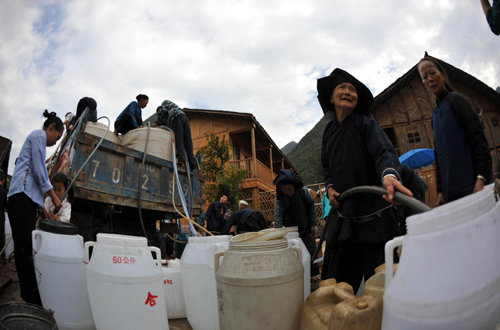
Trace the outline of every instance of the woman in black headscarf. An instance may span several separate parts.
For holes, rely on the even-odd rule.
[[[299,235],[311,256],[312,256],[316,248],[315,238],[316,234],[317,218],[315,203],[308,189],[297,174],[291,170],[287,169],[281,169],[273,182],[276,187],[276,200],[274,218],[275,228],[288,227],[298,227]],[[319,268],[318,264],[314,264],[311,268],[311,276],[315,276],[319,274]]]
[[[399,227],[393,206],[394,189],[411,196],[411,192],[401,184],[401,167],[396,153],[389,139],[373,118],[369,115],[373,97],[369,89],[350,74],[337,68],[328,76],[317,80],[318,98],[326,118],[330,120],[324,131],[321,156],[324,178],[331,207],[328,221],[340,226],[339,231],[332,230],[337,226],[330,225],[327,233],[325,257],[321,279],[336,278],[337,282],[348,282],[357,292],[363,276],[367,279],[373,275],[376,267],[384,263],[384,246],[387,241],[399,235]],[[388,190],[383,199],[375,195],[359,194],[340,203],[336,200],[342,192],[352,188],[367,185],[382,186]],[[335,231],[339,236],[334,236]]]
[[[88,120],[92,122],[97,122],[97,113],[96,109],[97,107],[97,103],[94,98],[88,97],[82,97],[84,98],[80,99],[77,105],[77,109],[76,114],[71,120],[69,126],[70,131],[74,126],[86,108],[89,108]]]

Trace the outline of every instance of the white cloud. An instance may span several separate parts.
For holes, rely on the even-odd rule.
[[[165,99],[170,99],[183,107],[252,112],[280,147],[292,140],[298,141],[323,115],[316,99],[316,79],[338,67],[345,69],[367,84],[375,95],[383,90],[413,66],[423,56],[424,51],[466,71],[495,89],[500,83],[500,39],[490,32],[479,3],[467,1],[402,1],[388,0],[382,2],[360,1],[353,2],[288,0],[220,1],[215,2],[152,0],[139,3],[131,0],[50,1],[7,0],[0,2],[0,112],[2,116],[0,133],[14,142],[9,173],[13,172],[13,163],[26,136],[42,125],[41,113],[46,107],[62,116],[67,112],[75,110],[78,100],[85,95],[97,99],[99,115],[106,115],[113,121],[122,109],[140,93],[149,95],[150,103],[143,113],[146,118]]]

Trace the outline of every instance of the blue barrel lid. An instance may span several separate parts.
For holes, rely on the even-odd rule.
[[[42,219],[44,220],[40,220],[39,226],[40,230],[42,230],[48,232],[57,234],[70,235],[77,235],[78,233],[78,228],[76,225],[69,223],[48,219]]]

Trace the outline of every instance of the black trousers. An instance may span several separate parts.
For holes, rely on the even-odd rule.
[[[189,120],[185,114],[179,114],[174,118],[173,125],[173,129],[175,136],[176,141],[176,145],[177,157],[180,162],[186,162],[186,154],[188,162],[189,160],[190,169],[197,169],[197,163],[193,154],[193,146],[190,127]]]
[[[25,193],[19,193],[9,197],[9,207],[8,214],[13,236],[14,244],[15,263],[20,285],[21,296],[26,302],[35,304],[42,306],[37,284],[33,259],[32,232],[36,227],[36,216],[38,205],[31,200]]]
[[[132,116],[128,113],[124,113],[120,118],[119,120],[115,121],[115,125],[114,123],[116,133],[125,134],[127,133],[127,132],[136,128],[133,123]]]

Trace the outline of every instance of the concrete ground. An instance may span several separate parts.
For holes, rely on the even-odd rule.
[[[19,282],[15,268],[14,264],[7,264],[6,259],[0,259],[0,304],[11,302],[21,302],[22,300],[20,296]],[[174,320],[169,320],[169,330],[191,330],[192,328],[187,320],[188,319],[176,319]]]

